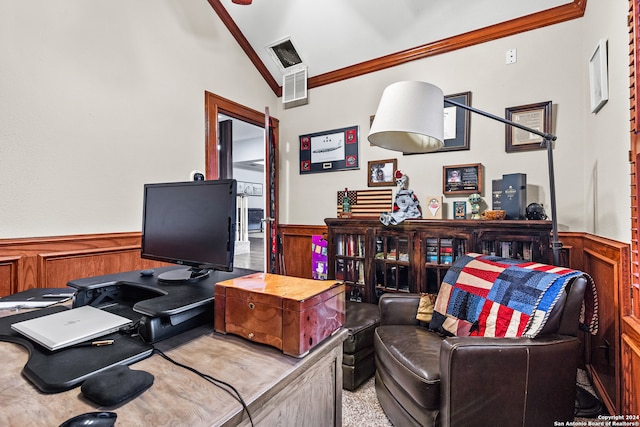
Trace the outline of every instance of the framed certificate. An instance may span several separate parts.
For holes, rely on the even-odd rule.
[[[546,133],[550,133],[552,126],[552,101],[538,103],[505,109],[505,118],[509,120],[535,130]],[[543,138],[536,134],[508,125],[506,125],[505,134],[506,138],[505,149],[507,153],[516,152],[538,150],[547,148],[542,144]]]

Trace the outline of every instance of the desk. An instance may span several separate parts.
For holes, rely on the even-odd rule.
[[[276,349],[231,335],[223,335],[213,332],[212,325],[197,328],[157,343],[156,347],[177,361],[233,385],[247,403],[255,425],[272,426],[342,426],[342,343],[346,337],[346,330],[342,329],[315,348],[304,359],[287,356]],[[248,426],[249,420],[241,405],[226,392],[192,373],[171,363],[156,355],[131,365],[131,369],[144,370],[156,376],[153,386],[135,399],[117,408],[100,408],[83,397],[79,387],[58,394],[42,394],[19,373],[29,357],[25,348],[17,344],[0,342],[0,359],[3,365],[0,371],[0,426],[56,426],[75,415],[100,410],[111,410],[118,414],[116,426],[152,426],[169,425],[192,426]],[[5,315],[11,312],[0,312]]]

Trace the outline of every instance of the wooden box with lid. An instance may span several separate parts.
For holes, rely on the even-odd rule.
[[[220,333],[230,333],[241,336],[249,340],[273,346],[294,357],[301,357],[342,326],[345,318],[345,299],[344,284],[334,281],[313,280],[267,273],[256,273],[216,283],[215,291],[214,329]]]

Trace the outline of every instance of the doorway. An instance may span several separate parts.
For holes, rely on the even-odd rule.
[[[278,120],[268,116],[268,108],[264,114],[208,92],[205,92],[206,142],[206,179],[235,178],[239,184],[239,193],[247,196],[238,199],[250,209],[251,219],[247,218],[250,225],[248,256],[237,250],[234,259],[234,266],[275,273],[279,273],[276,261],[278,257],[276,240],[278,219],[277,214],[277,172]]]
[[[220,178],[234,178],[238,183],[238,238],[235,245],[234,266],[240,268],[246,268],[261,271],[265,270],[264,230],[265,206],[264,199],[265,175],[264,171],[265,159],[265,133],[264,128],[224,114],[219,112],[218,117],[219,139],[219,153],[230,160],[221,164]],[[226,164],[231,164],[227,172]]]

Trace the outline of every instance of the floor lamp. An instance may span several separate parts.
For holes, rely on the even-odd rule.
[[[526,131],[542,137],[541,146],[546,148],[547,154],[549,174],[552,230],[552,242],[553,264],[560,265],[560,251],[562,244],[558,238],[554,171],[553,162],[553,143],[557,137],[466,105],[445,99],[442,90],[436,86],[425,82],[415,81],[404,81],[392,84],[384,90],[368,137],[369,141],[374,145],[391,150],[406,153],[425,153],[435,151],[444,146],[444,107],[445,103],[479,114],[483,116]]]

